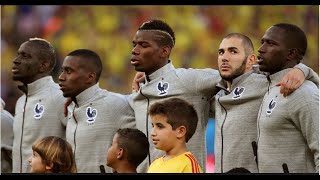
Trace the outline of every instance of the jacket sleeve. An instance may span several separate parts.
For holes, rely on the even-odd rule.
[[[136,128],[135,118],[134,111],[131,106],[130,107],[129,100],[130,96],[128,95],[123,95],[121,98],[121,103],[119,105],[120,118],[119,125],[120,128]]]
[[[215,118],[215,104],[216,100],[215,102],[215,96],[213,96],[210,100],[210,106],[209,117],[211,118]]]
[[[193,92],[200,93],[206,95],[211,94],[209,95],[213,95],[217,93],[217,89],[216,86],[221,80],[220,74],[219,74],[218,70],[208,68],[204,69],[191,69],[193,68],[186,69],[180,68],[178,72],[177,70],[177,75],[188,91]]]
[[[300,63],[296,65],[295,64],[294,68],[297,68],[304,72],[305,78],[306,80],[310,80],[311,81],[319,87],[319,77],[317,73],[315,72],[310,68],[302,63]]]

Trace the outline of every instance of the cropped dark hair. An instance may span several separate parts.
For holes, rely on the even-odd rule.
[[[124,151],[126,155],[126,157],[128,161],[129,162],[137,167],[148,155],[149,153],[149,143],[148,139],[145,134],[141,131],[137,129],[127,128],[122,128],[124,129],[119,129],[117,130],[118,138],[118,144],[119,148],[123,148]]]
[[[154,36],[156,41],[159,45],[164,46],[168,45],[172,48],[174,47],[175,43],[175,34],[171,27],[165,22],[161,20],[154,19],[154,20],[147,21],[142,24],[138,29],[139,30],[147,30],[152,31],[155,33]]]
[[[284,23],[279,23],[272,26],[274,26],[280,28],[284,30],[286,35],[286,42],[288,47],[290,47],[297,48],[300,56],[300,60],[299,58],[300,61],[304,55],[305,55],[307,47],[307,38],[303,30],[297,26],[292,24]]]
[[[46,39],[36,38],[31,38],[26,42],[29,42],[31,45],[36,47],[37,49],[37,55],[40,60],[47,61],[49,62],[49,68],[48,72],[50,73],[53,70],[56,63],[56,53],[54,48],[49,41],[45,40]]]
[[[223,38],[227,38],[236,37],[242,40],[242,41],[244,48],[246,57],[247,56],[249,56],[249,55],[254,53],[254,47],[252,42],[250,38],[247,36],[243,34],[239,33],[231,33],[227,35]]]
[[[69,53],[67,56],[74,56],[83,57],[81,58],[88,60],[85,62],[83,62],[83,66],[87,68],[91,68],[91,70],[95,71],[96,75],[96,82],[98,82],[102,71],[102,63],[99,55],[93,51],[88,49],[78,49]]]

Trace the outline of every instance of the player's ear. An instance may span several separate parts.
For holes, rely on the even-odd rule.
[[[48,61],[41,61],[39,64],[39,72],[44,73],[44,72],[48,72],[49,66],[50,66],[50,62]]]
[[[171,51],[171,47],[169,46],[163,46],[162,48],[161,46],[161,51],[160,56],[163,58],[168,57]]]
[[[96,73],[94,72],[90,72],[88,75],[88,80],[87,78],[88,83],[96,82]]]
[[[288,49],[287,59],[290,61],[295,61],[293,60],[299,59],[299,60],[303,58],[304,57],[300,54],[298,49],[296,48],[291,48],[293,49]]]
[[[253,65],[256,64],[256,55],[254,54],[252,54],[248,56],[247,59],[246,68],[247,70],[251,70]]]

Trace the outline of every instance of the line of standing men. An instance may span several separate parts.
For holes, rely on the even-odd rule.
[[[134,91],[131,96],[127,96],[109,92],[100,88],[98,82],[102,69],[101,60],[97,54],[89,50],[76,50],[68,54],[62,66],[62,72],[59,78],[60,89],[52,80],[50,73],[54,64],[55,58],[51,58],[54,53],[52,46],[46,41],[37,39],[28,41],[22,44],[18,51],[18,56],[14,61],[14,66],[12,71],[14,80],[20,81],[24,84],[23,89],[25,93],[17,102],[14,128],[13,167],[13,172],[28,172],[27,158],[31,153],[31,145],[34,140],[42,136],[55,135],[65,138],[73,145],[78,172],[100,173],[99,166],[105,163],[106,150],[116,130],[121,127],[135,127],[141,130],[149,137],[151,129],[151,123],[147,112],[150,105],[158,100],[174,96],[180,97],[194,104],[199,118],[198,127],[194,136],[187,145],[205,171],[206,150],[205,133],[210,107],[210,101],[220,88],[216,86],[221,80],[219,72],[228,71],[232,72],[234,68],[226,59],[222,60],[223,64],[219,67],[219,71],[211,69],[200,70],[196,69],[175,69],[168,58],[175,43],[174,33],[168,24],[158,20],[146,22],[140,26],[133,40],[133,46],[131,62],[137,71],[145,72],[145,83],[140,85],[139,93]],[[150,156],[140,165],[139,172],[146,172],[147,168],[151,161],[163,152],[155,150],[151,141]],[[63,96],[72,98],[72,103],[68,108],[68,118],[63,118],[63,104],[66,100]],[[300,65],[300,69],[304,70],[308,78],[317,76],[313,82],[318,82],[318,76],[308,68]],[[241,96],[246,97],[243,89],[230,86],[228,90]],[[298,84],[283,84],[295,89],[303,82],[298,78]],[[314,165],[318,167],[318,149],[314,149],[315,158]],[[238,155],[242,153],[240,148],[234,148],[232,153]],[[291,73],[295,74],[301,71],[294,68]],[[242,161],[233,159],[229,161],[235,163]],[[256,138],[257,134],[253,133],[251,138]],[[256,129],[256,126],[249,125],[251,129]],[[225,79],[234,83],[233,79]],[[237,116],[239,120],[243,120],[241,116]],[[267,53],[260,50],[260,54]],[[252,146],[247,144],[246,149]],[[284,66],[280,68],[287,68],[290,66]],[[106,170],[111,173],[111,168]],[[257,172],[254,168],[251,172]],[[245,72],[240,72],[239,76]],[[288,78],[284,78],[285,83]]]

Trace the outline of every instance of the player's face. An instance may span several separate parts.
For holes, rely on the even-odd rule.
[[[82,61],[81,57],[75,56],[67,56],[64,60],[63,64],[62,65],[62,71],[59,77],[59,84],[60,88],[63,92],[63,96],[66,97],[75,97],[79,94],[86,89],[87,89],[89,81],[89,74],[90,74],[86,69],[86,68],[80,65],[80,61]]]
[[[31,43],[27,41],[21,45],[18,51],[17,55],[13,61],[12,74],[14,82],[15,81],[19,81],[25,84],[33,83],[36,79],[37,81],[37,76],[39,75],[40,61],[38,57],[37,49]]]
[[[235,37],[232,37],[228,38],[224,38],[221,43],[219,47],[218,54],[218,64],[219,70],[221,77],[225,80],[230,81],[239,76],[245,73],[246,66],[247,60],[244,47],[242,43],[242,39]]]
[[[166,151],[170,151],[176,144],[177,138],[177,134],[178,128],[175,130],[173,130],[171,125],[167,123],[167,117],[166,117],[162,115],[153,115],[155,116],[151,116],[152,125],[152,129],[151,133],[152,141],[156,148],[168,152]]]
[[[258,60],[259,68],[261,71],[268,72],[272,73],[280,71],[285,66],[287,54],[289,49],[287,47],[285,43],[286,39],[285,38],[286,36],[284,30],[278,27],[272,26],[265,33],[261,40],[261,44],[258,50]]]
[[[161,50],[162,50],[154,39],[153,36],[153,32],[151,31],[137,31],[132,41],[133,45],[131,60],[131,64],[134,66],[136,71],[145,72],[146,74],[150,74],[154,72],[158,69],[162,67],[164,59],[161,56]]]

